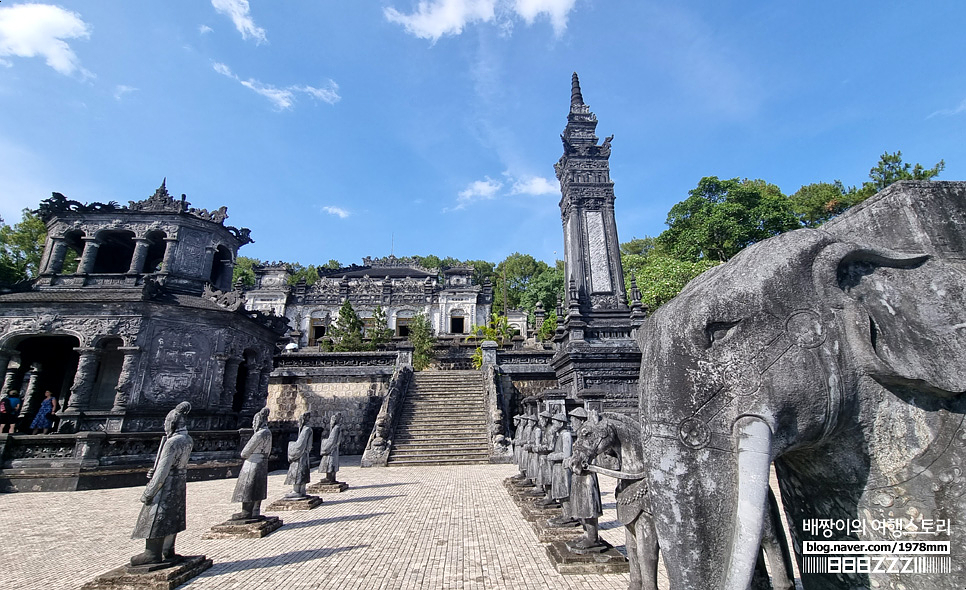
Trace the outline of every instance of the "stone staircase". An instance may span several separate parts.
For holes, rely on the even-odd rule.
[[[398,419],[392,448],[388,458],[388,465],[480,464],[489,462],[490,448],[486,427],[486,415],[482,374],[478,371],[426,371],[414,373]]]

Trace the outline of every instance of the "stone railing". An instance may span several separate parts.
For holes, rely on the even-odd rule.
[[[399,352],[307,352],[299,351],[292,353],[283,353],[275,357],[275,375],[303,375],[309,372],[320,374],[344,374],[347,369],[354,374],[365,374],[369,373],[384,374],[391,374],[397,363]]]
[[[146,473],[153,466],[162,436],[161,432],[117,433],[95,432],[81,432],[76,434],[30,435],[0,435],[0,491],[61,491],[81,489],[94,489],[142,485],[147,482]],[[252,434],[252,429],[207,431],[189,432],[194,442],[188,470],[188,480],[202,480],[235,476],[241,464],[240,451]],[[272,430],[274,438],[283,439],[284,433]],[[282,452],[278,445],[274,445],[273,455]],[[278,464],[275,456],[269,459]]]
[[[407,392],[414,372],[410,363],[399,365],[394,373],[389,386],[389,391],[384,398],[361,460],[361,467],[386,466],[391,448],[398,416],[398,411]],[[407,360],[411,363],[411,357],[400,360]]]
[[[507,463],[512,461],[512,449],[507,438],[508,428],[506,417],[507,413],[505,398],[501,393],[499,384],[500,380],[500,369],[496,363],[498,357],[497,350],[497,343],[493,341],[486,341],[481,344],[483,364],[481,368],[483,379],[486,409],[488,421],[487,426],[490,444],[490,463]]]

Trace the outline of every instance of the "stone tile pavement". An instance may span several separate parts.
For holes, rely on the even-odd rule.
[[[558,575],[550,564],[544,549],[502,485],[502,479],[517,472],[512,465],[358,468],[358,457],[348,457],[338,477],[352,486],[342,494],[324,495],[324,504],[311,511],[277,512],[285,524],[281,529],[262,539],[201,540],[201,535],[241,507],[229,502],[234,479],[188,483],[188,529],[178,536],[177,551],[183,554],[207,554],[215,566],[180,588],[192,590],[250,588],[333,589],[625,589],[628,575]],[[129,539],[138,512],[141,487],[79,492],[0,494],[0,580],[4,588],[53,590],[72,589],[118,565],[143,549],[143,541]],[[616,546],[624,543],[623,527],[616,523],[612,483],[603,478],[605,512],[602,535]],[[268,503],[286,493],[283,470],[270,474]],[[662,588],[668,586],[662,571]]]

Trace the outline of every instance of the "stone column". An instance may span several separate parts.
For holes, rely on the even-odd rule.
[[[481,347],[482,353],[482,366],[487,366],[488,365],[495,366],[497,363],[497,350],[498,346],[496,342],[491,340],[483,341]]]
[[[26,390],[23,396],[23,406],[21,410],[21,416],[27,416],[33,411],[38,402],[37,398],[38,396],[39,378],[42,368],[40,363],[33,363],[31,366],[27,376],[27,381]]]
[[[238,371],[239,366],[242,362],[242,358],[230,357],[225,361],[224,376],[222,390],[222,400],[221,405],[227,409],[231,409],[236,391]]]
[[[14,353],[4,350],[0,350],[0,383],[6,384],[6,378],[7,372],[11,358]],[[1,397],[6,391],[5,386],[0,392]]]
[[[271,373],[273,368],[270,364],[262,368],[259,374],[258,386],[256,399],[257,403],[256,405],[259,409],[265,406],[268,395],[268,387]]]
[[[2,391],[0,395],[4,394],[11,389],[15,389],[19,390],[17,382],[17,375],[19,368],[11,371],[8,363],[7,369],[8,369],[4,376],[3,381]]]
[[[128,269],[128,274],[140,274],[143,270],[144,265],[150,245],[149,240],[143,237],[135,238],[136,244],[129,270]]]
[[[92,272],[99,247],[100,244],[97,238],[91,237],[83,237],[84,245],[83,252],[77,270],[77,274],[88,274]]]
[[[118,383],[116,387],[116,393],[112,412],[124,412],[131,400],[131,390],[133,389],[136,372],[137,364],[140,358],[141,347],[133,346],[131,347],[119,347],[118,350],[124,354],[121,370],[118,379]]]
[[[71,387],[71,395],[67,407],[68,411],[77,412],[86,410],[89,403],[93,384],[98,366],[98,352],[95,348],[79,347],[74,349],[80,356],[73,383]]]
[[[208,409],[217,410],[223,409],[224,401],[224,373],[229,356],[223,353],[218,353],[213,355],[214,364],[213,375],[207,401]]]
[[[60,237],[55,237],[51,239],[53,243],[51,250],[51,254],[46,267],[44,274],[58,274],[62,272],[65,259],[67,254],[68,246],[64,238]]]
[[[165,246],[165,251],[162,262],[161,273],[170,273],[176,249],[175,245],[178,241],[177,238],[168,237],[164,238]]]

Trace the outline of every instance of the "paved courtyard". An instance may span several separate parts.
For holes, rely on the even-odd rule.
[[[201,535],[241,507],[229,502],[235,479],[188,483],[188,529],[177,537],[179,554],[205,554],[215,562],[213,567],[180,588],[193,590],[247,588],[430,589],[626,589],[628,575],[558,575],[551,565],[543,547],[502,485],[502,479],[517,472],[512,465],[358,468],[358,457],[348,457],[338,475],[351,486],[346,492],[323,496],[324,504],[311,511],[270,513],[282,517],[285,526],[263,539],[201,540]],[[5,588],[71,589],[120,564],[143,549],[143,541],[129,539],[139,509],[142,487],[80,492],[0,494],[0,578]],[[615,545],[623,546],[624,532],[615,520],[613,483],[602,478],[604,510],[602,535]],[[268,503],[286,493],[283,470],[270,474]]]

